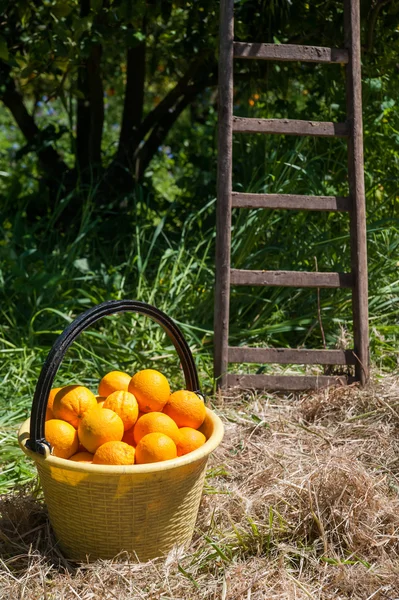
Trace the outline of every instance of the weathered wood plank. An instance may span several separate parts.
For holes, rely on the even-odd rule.
[[[347,123],[341,123],[297,120],[283,119],[268,119],[248,118],[233,116],[233,133],[255,133],[276,134],[306,136],[304,135],[323,137],[344,137],[348,136],[349,128]]]
[[[348,63],[348,51],[344,49],[331,48],[325,47],[282,44],[256,43],[250,43],[234,42],[234,57],[238,58],[285,61],[296,61],[320,63]]]
[[[227,387],[238,387],[241,389],[257,389],[275,391],[297,391],[319,389],[330,386],[345,385],[352,383],[353,378],[345,376],[303,376],[299,375],[287,376],[251,375],[246,375],[228,374],[227,379]]]
[[[352,350],[326,350],[322,349],[318,350],[303,349],[269,348],[233,347],[228,347],[228,359],[229,363],[247,363],[292,364],[309,364],[332,365],[353,365],[357,362]]]
[[[259,208],[282,209],[307,210],[324,211],[350,211],[351,207],[351,201],[349,197],[326,196],[296,195],[286,194],[259,194],[232,192],[232,208]]]
[[[220,38],[218,98],[218,154],[217,187],[216,232],[216,253],[215,260],[216,266],[214,322],[214,374],[219,386],[224,387],[226,383],[226,376],[227,372],[230,292],[230,258],[231,236],[231,201],[232,179],[232,123],[233,101],[233,51],[234,23],[233,0],[221,0],[220,7]]]
[[[369,378],[369,339],[368,316],[368,284],[367,261],[366,216],[363,151],[362,101],[361,92],[361,52],[360,39],[361,33],[359,0],[345,0],[344,7],[345,46],[348,51],[349,61],[346,67],[346,78],[347,114],[349,126],[348,153],[348,164],[349,188],[353,203],[350,226],[351,232],[351,262],[352,270],[356,275],[352,301],[353,315],[354,345],[355,353],[359,358],[359,362],[355,370],[358,379],[364,386]]]
[[[282,271],[252,270],[248,270],[230,269],[231,276],[230,281],[231,285],[274,286],[336,288],[349,288],[353,286],[353,279],[351,273],[344,273],[330,272],[326,273],[320,272]]]

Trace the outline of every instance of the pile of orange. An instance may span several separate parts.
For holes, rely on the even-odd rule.
[[[132,377],[126,373],[113,371],[105,375],[100,381],[97,397],[85,386],[75,385],[52,389],[49,395],[46,414],[45,437],[51,445],[55,456],[79,462],[110,465],[126,465],[151,463],[172,459],[189,453],[206,443],[206,436],[199,429],[205,420],[205,406],[203,401],[196,393],[186,390],[181,390],[171,393],[169,382],[163,374],[153,369],[146,369],[138,372]]]

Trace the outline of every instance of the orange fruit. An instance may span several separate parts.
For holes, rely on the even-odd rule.
[[[127,391],[131,377],[130,375],[124,372],[118,371],[112,371],[107,374],[101,379],[98,390],[98,393],[100,396],[107,397],[111,394],[116,391]]]
[[[204,434],[197,430],[189,427],[183,427],[178,430],[178,436],[176,444],[177,448],[177,455],[182,456],[189,453],[203,445],[206,441],[206,438]]]
[[[103,405],[103,408],[107,408],[114,411],[115,413],[119,415],[123,422],[125,431],[131,428],[137,421],[139,410],[138,404],[135,397],[132,393],[125,391],[115,391],[107,397]]]
[[[121,441],[124,433],[124,428],[122,420],[115,412],[105,408],[95,408],[87,412],[79,424],[78,431],[80,441],[88,452],[95,453],[98,447],[107,442],[112,441]]]
[[[171,438],[162,433],[154,432],[155,433],[150,433],[144,436],[137,445],[136,450],[136,464],[144,464],[151,463],[173,459],[177,457],[177,452],[176,445]]]
[[[97,401],[95,396],[87,387],[76,385],[70,385],[61,389],[55,396],[53,406],[53,411],[55,418],[65,420],[77,428],[85,413],[93,408],[97,407]]]
[[[203,401],[198,395],[191,391],[185,390],[180,390],[171,394],[169,399],[163,410],[163,412],[172,418],[179,427],[189,427],[196,429],[202,425],[206,415],[206,409]]]
[[[136,448],[136,443],[134,439],[134,426],[126,431],[125,432],[122,441],[131,445]],[[138,417],[139,420],[146,413],[145,413],[139,412]]]
[[[130,465],[135,463],[135,449],[131,446],[121,441],[110,441],[101,445],[96,451],[93,458],[93,464],[118,465]]]
[[[145,414],[139,418],[134,427],[134,438],[136,445],[147,434],[156,432],[165,434],[169,437],[176,443],[179,430],[175,422],[168,416],[160,412],[153,412]]]
[[[80,451],[82,452],[77,452],[77,453],[70,457],[70,460],[77,462],[92,463],[93,459],[93,454],[90,453],[86,451]]]
[[[53,411],[53,406],[55,395],[63,388],[52,388],[50,392],[48,398],[48,400],[46,410],[46,414],[45,419],[46,421],[55,418]]]
[[[71,424],[59,419],[52,419],[45,422],[45,437],[52,447],[52,454],[58,457],[67,459],[77,452],[79,443],[77,431]]]
[[[134,438],[134,425],[133,427],[124,432],[123,439],[122,437],[122,442],[124,442],[134,447],[136,447],[136,444]]]
[[[129,384],[128,391],[134,394],[138,403],[140,410],[145,413],[156,411],[161,412],[169,397],[170,393],[170,387],[168,381],[165,376],[158,371],[151,369],[146,369],[138,372],[133,376]]]

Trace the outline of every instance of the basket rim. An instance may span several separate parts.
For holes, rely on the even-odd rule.
[[[86,463],[79,463],[51,455],[43,456],[26,448],[26,443],[29,438],[30,426],[30,418],[26,419],[19,428],[18,435],[18,443],[24,453],[32,459],[35,463],[39,463],[46,468],[54,467],[76,472],[81,473],[104,474],[118,476],[122,474],[141,474],[161,472],[179,468],[198,461],[207,457],[221,443],[224,433],[224,427],[220,417],[211,410],[206,407],[206,415],[211,421],[213,426],[213,430],[211,435],[204,445],[186,455],[169,460],[150,464],[118,465],[101,465]]]

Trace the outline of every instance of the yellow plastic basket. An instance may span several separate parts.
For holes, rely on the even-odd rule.
[[[206,409],[206,418],[201,428],[208,440],[203,446],[187,455],[168,461],[146,465],[110,466],[78,463],[53,456],[44,437],[44,422],[48,395],[57,370],[68,347],[82,330],[103,316],[117,312],[133,311],[149,316],[160,324],[171,338],[180,357],[185,375],[187,388],[200,393],[195,365],[190,351],[179,329],[165,314],[146,304],[129,300],[104,303],[78,317],[59,337],[50,352],[39,378],[32,407],[32,416],[20,428],[18,439],[22,450],[35,461],[52,525],[61,550],[72,560],[90,560],[111,558],[124,551],[139,560],[144,561],[166,554],[175,546],[185,546],[191,541],[202,493],[208,457],[223,439],[223,426],[219,418],[210,410]]]

